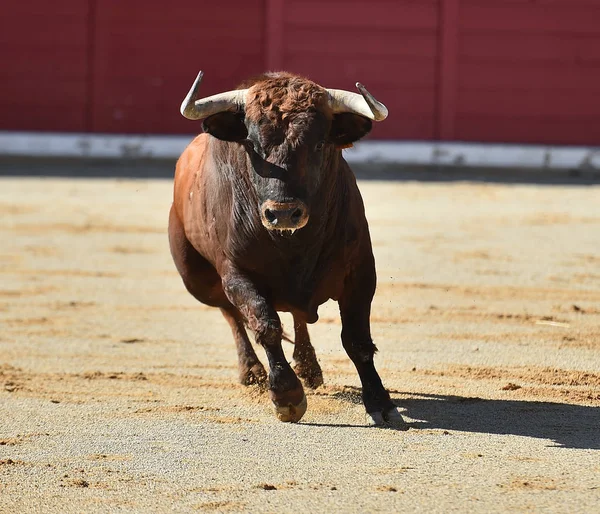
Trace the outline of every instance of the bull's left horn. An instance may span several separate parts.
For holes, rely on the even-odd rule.
[[[181,105],[180,112],[186,119],[195,120],[206,118],[214,114],[225,111],[235,111],[245,106],[245,96],[248,89],[234,90],[218,94],[198,100],[197,95],[204,73],[200,71],[190,90]]]
[[[329,104],[334,113],[351,112],[363,116],[375,121],[383,121],[388,115],[388,110],[384,104],[376,100],[361,83],[356,82],[356,86],[361,94],[359,94],[343,90],[331,89],[327,89],[329,96]]]

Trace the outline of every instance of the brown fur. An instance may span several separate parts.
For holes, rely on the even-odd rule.
[[[245,113],[247,119],[255,123],[261,123],[262,119],[263,130],[268,131],[271,126],[282,130],[287,143],[295,147],[299,146],[302,142],[302,137],[307,116],[319,112],[331,119],[332,115],[327,103],[327,94],[324,88],[309,80],[289,73],[271,73],[257,79],[258,83],[253,85],[248,92]]]
[[[281,73],[277,74],[268,74],[258,79],[258,83],[251,87],[248,93],[245,111],[247,119],[256,122],[264,118],[275,124],[279,124],[299,113],[321,111],[331,113],[327,106],[327,94],[324,88],[309,80],[289,73]]]

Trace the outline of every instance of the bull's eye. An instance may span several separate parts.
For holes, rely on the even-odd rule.
[[[319,151],[318,152],[322,151],[325,146],[325,141],[319,141],[315,146],[315,151]]]

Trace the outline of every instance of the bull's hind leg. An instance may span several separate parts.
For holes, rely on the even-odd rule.
[[[267,382],[267,375],[265,370],[258,358],[249,339],[244,325],[244,321],[238,310],[232,306],[229,308],[222,308],[221,312],[230,325],[236,345],[238,357],[239,380],[242,385],[261,385]]]
[[[347,279],[344,292],[339,302],[342,324],[342,344],[357,370],[361,381],[363,402],[368,416],[368,423],[372,425],[380,425],[387,421],[401,423],[402,419],[383,384],[374,364],[374,356],[376,348],[372,341],[370,330],[370,316],[371,302],[374,295],[376,279],[373,259],[371,255]]]
[[[293,354],[293,358],[295,362],[294,370],[299,377],[303,379],[305,385],[311,388],[316,388],[323,384],[323,376],[321,368],[317,360],[315,352],[310,340],[306,322],[303,318],[294,313],[295,344]]]
[[[239,366],[239,378],[241,383],[245,385],[265,383],[267,377],[264,367],[260,362],[247,336],[242,317],[237,309],[233,307],[226,297],[222,289],[221,278],[211,264],[200,255],[187,239],[182,225],[172,207],[169,222],[169,240],[173,259],[188,292],[200,302],[216,307],[220,307],[223,314],[231,327],[237,350]]]

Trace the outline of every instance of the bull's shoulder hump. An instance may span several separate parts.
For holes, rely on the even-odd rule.
[[[174,201],[177,212],[182,216],[184,212],[184,207],[188,202],[186,201],[203,166],[208,143],[208,136],[204,133],[195,138],[185,149],[178,160],[176,166],[174,178]]]
[[[175,173],[175,182],[187,182],[187,177],[195,175],[201,166],[208,147],[208,134],[200,134],[188,145],[182,153],[177,162]]]

